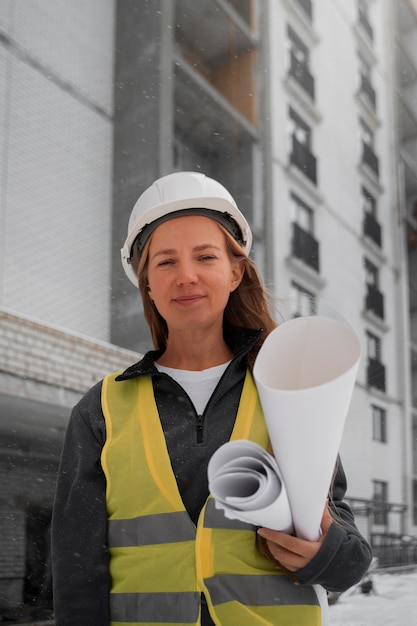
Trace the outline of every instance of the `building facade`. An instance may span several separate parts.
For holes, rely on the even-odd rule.
[[[219,179],[234,195],[254,230],[254,256],[275,299],[278,321],[315,313],[321,301],[329,302],[350,322],[361,340],[362,359],[340,451],[349,481],[348,496],[362,531],[369,537],[383,565],[417,560],[417,171],[416,164],[417,6],[413,0],[125,0],[76,0],[4,0],[0,5],[0,416],[1,545],[4,556],[0,563],[0,615],[12,617],[27,610],[50,613],[51,601],[48,536],[54,486],[62,438],[71,408],[82,394],[107,372],[125,367],[151,346],[138,295],[121,270],[120,254],[132,205],[142,190],[154,179],[173,170],[198,170]]]
[[[417,1],[395,4],[394,18],[396,27],[393,45],[394,50],[396,83],[395,111],[396,117],[396,149],[397,159],[396,164],[399,188],[397,210],[397,221],[404,225],[404,235],[401,239],[402,264],[405,269],[405,276],[402,282],[402,290],[399,296],[402,300],[405,319],[403,323],[408,330],[404,337],[404,385],[405,391],[403,399],[404,415],[404,436],[409,443],[408,460],[406,479],[409,492],[409,519],[415,530],[417,523],[417,244],[416,240],[417,228],[417,117],[416,110],[417,86],[417,60],[416,56],[417,34]]]

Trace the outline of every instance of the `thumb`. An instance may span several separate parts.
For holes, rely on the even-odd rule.
[[[325,535],[329,529],[333,522],[333,520],[328,507],[328,502],[326,502],[326,505],[324,509],[322,518],[321,523],[321,528],[323,535]]]

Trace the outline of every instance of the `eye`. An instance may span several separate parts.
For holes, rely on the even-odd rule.
[[[215,255],[207,254],[199,257],[200,260],[203,261],[211,261],[216,259],[216,257]]]
[[[167,266],[172,264],[175,262],[171,259],[164,259],[160,261],[159,261],[157,265],[159,267]]]

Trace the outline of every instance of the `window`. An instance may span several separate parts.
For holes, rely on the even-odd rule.
[[[298,143],[302,144],[306,148],[311,149],[311,129],[297,113],[294,109],[290,108],[290,132],[292,137],[296,139]]]
[[[380,247],[382,243],[382,238],[381,227],[377,219],[377,205],[375,197],[364,187],[362,187],[361,192],[362,207],[364,216],[363,229],[364,227],[364,234]]]
[[[292,254],[297,258],[300,259],[315,270],[319,272],[319,245],[313,235],[314,231],[314,211],[294,194],[291,194],[291,206],[293,214]]]
[[[295,194],[293,192],[291,195],[291,210],[293,217],[293,221],[301,228],[305,231],[313,235],[314,233],[314,211]]]
[[[309,71],[310,59],[310,55],[309,50],[302,40],[292,28],[288,25],[287,29],[288,39],[288,59],[287,64],[290,76],[292,76],[297,82],[309,95],[314,100],[314,79]]]
[[[367,285],[373,287],[378,288],[379,277],[379,273],[378,269],[372,262],[365,258],[364,261],[366,280]]]
[[[361,194],[363,212],[367,214],[372,216],[373,218],[377,219],[377,206],[375,197],[363,186],[361,190]]]
[[[309,66],[309,52],[308,48],[297,34],[292,27],[288,25],[287,30],[289,45],[289,54],[290,52],[289,65],[291,61],[291,56],[302,66]]]
[[[380,407],[374,405],[371,407],[372,411],[372,436],[373,440],[383,443],[387,443],[386,420],[386,410]]]
[[[360,121],[360,126],[361,138],[362,142],[368,146],[373,149],[374,143],[374,134],[370,128],[362,118]]]
[[[388,521],[388,484],[383,481],[373,480],[373,487],[374,491],[373,495],[374,511],[374,523],[380,525],[387,525]]]
[[[30,505],[26,512],[26,525],[25,532],[26,548],[24,594],[24,600],[25,604],[33,606],[48,608],[52,607],[52,584],[50,566],[50,529],[51,511],[40,506]]]
[[[367,332],[367,353],[368,357],[377,361],[380,361],[381,353],[381,340],[371,332]]]
[[[290,161],[294,165],[308,178],[316,185],[317,180],[317,171],[316,159],[311,152],[312,134],[311,129],[297,113],[291,107],[289,110],[289,124],[291,147]]]
[[[364,57],[361,53],[358,53],[358,62],[359,76],[360,78],[364,78],[371,82],[371,66],[370,64]]]
[[[367,354],[368,358],[367,373],[367,382],[368,386],[373,387],[381,391],[385,391],[385,368],[381,361],[381,340],[374,334],[368,331],[367,334]]]
[[[369,259],[365,258],[364,263],[366,282],[365,310],[371,311],[382,320],[384,317],[384,299],[382,294],[379,289],[379,270]]]
[[[359,89],[367,98],[369,102],[373,109],[377,108],[376,107],[376,94],[374,89],[372,85],[372,71],[371,66],[359,52],[358,57],[359,88]]]
[[[293,307],[293,317],[310,316],[315,314],[316,306],[315,295],[304,288],[295,282],[292,282],[291,287],[291,300]]]
[[[373,132],[363,119],[360,119],[360,136],[362,147],[362,162],[368,166],[372,170],[374,174],[378,177],[379,173],[379,162],[377,157],[374,151],[374,141],[375,141]]]

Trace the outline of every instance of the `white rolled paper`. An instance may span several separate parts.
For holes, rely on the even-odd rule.
[[[297,536],[310,540],[317,540],[320,534],[320,523],[329,490],[356,377],[360,356],[360,344],[352,328],[342,321],[320,316],[293,319],[281,325],[268,336],[258,354],[253,373],[267,425],[271,442],[287,491]]]
[[[286,532],[292,532],[293,528],[291,512],[286,491],[277,462],[271,455],[254,442],[243,440],[235,440],[225,444],[216,451],[210,460],[208,467],[209,488],[217,507],[223,509],[225,516],[230,519],[237,519],[252,524]]]

